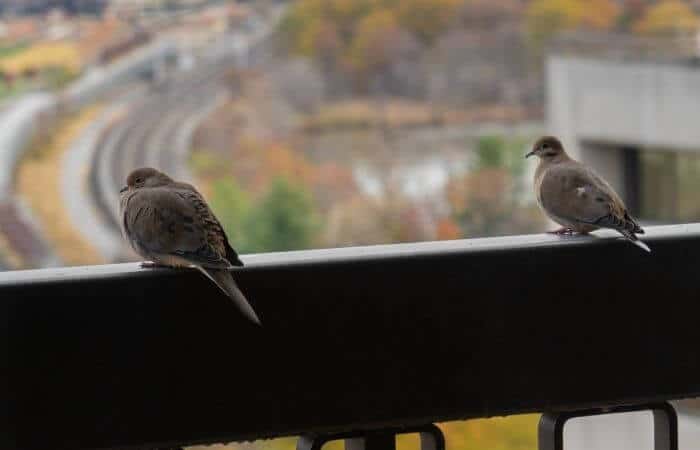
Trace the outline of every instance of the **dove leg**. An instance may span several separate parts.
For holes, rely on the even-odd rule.
[[[574,233],[574,230],[570,228],[566,227],[563,227],[556,230],[548,231],[547,232],[548,234],[563,235],[570,235]]]
[[[171,266],[154,261],[144,261],[140,263],[140,267],[145,268],[160,268],[169,267]]]

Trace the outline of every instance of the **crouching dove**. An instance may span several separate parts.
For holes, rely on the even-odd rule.
[[[534,155],[540,158],[534,180],[535,193],[539,206],[550,218],[564,227],[551,233],[568,234],[575,232],[585,234],[600,228],[608,228],[616,230],[632,243],[650,253],[649,247],[635,236],[645,232],[629,214],[623,202],[610,185],[591,169],[569,157],[565,151],[562,144],[556,137],[545,136],[536,141],[531,152],[526,157]]]
[[[141,168],[133,171],[127,178],[127,184],[120,192],[120,212],[122,233],[136,253],[151,261],[143,263],[144,267],[164,266],[173,267],[195,267],[214,283],[229,297],[233,300],[244,315],[257,324],[261,324],[255,312],[237,286],[229,270],[234,266],[243,266],[236,252],[230,245],[221,225],[199,192],[189,184],[175,181],[165,174],[151,168]]]

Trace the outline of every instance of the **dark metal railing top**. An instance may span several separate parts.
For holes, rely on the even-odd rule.
[[[248,323],[231,303],[195,271],[147,270],[131,264],[0,273],[0,448],[29,450],[169,446],[274,437],[309,432],[333,432],[540,411],[565,410],[686,398],[700,395],[698,276],[700,265],[700,224],[652,227],[644,237],[654,252],[650,255],[610,234],[569,238],[538,235],[243,256],[246,266],[234,274],[263,321],[262,329]]]

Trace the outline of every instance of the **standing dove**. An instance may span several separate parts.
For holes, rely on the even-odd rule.
[[[629,214],[623,202],[609,184],[591,169],[569,157],[565,151],[562,144],[556,137],[545,136],[536,141],[531,152],[526,157],[534,155],[541,159],[535,173],[534,186],[538,204],[548,217],[564,227],[551,233],[558,234],[570,234],[574,232],[585,234],[600,228],[608,228],[616,230],[632,243],[650,253],[649,247],[635,236],[645,232]]]
[[[142,263],[144,267],[162,266],[175,267],[194,267],[199,270],[233,300],[244,315],[256,324],[260,322],[255,312],[237,286],[229,270],[234,266],[243,266],[236,252],[230,245],[221,225],[199,192],[189,184],[175,181],[165,174],[151,168],[141,168],[133,171],[127,178],[127,184],[120,192],[120,212],[122,233],[135,252],[153,262]]]

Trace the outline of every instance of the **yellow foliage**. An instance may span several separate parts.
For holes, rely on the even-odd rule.
[[[380,0],[326,0],[327,4],[328,18],[337,24],[340,29],[344,31],[349,31],[364,17],[381,6]]]
[[[462,0],[401,0],[398,4],[398,15],[400,24],[405,28],[413,33],[424,41],[429,43],[447,28],[463,2]]]
[[[585,5],[580,0],[535,0],[529,4],[526,13],[526,18],[529,30],[531,34],[551,34],[561,30],[575,27],[579,24],[584,14]]]
[[[332,47],[338,55],[346,56],[351,53],[362,52],[356,48],[371,44],[374,38],[362,36],[365,32],[370,31],[376,40],[376,34],[387,27],[394,31],[401,29],[410,32],[425,42],[431,42],[436,36],[445,31],[464,0],[300,0],[294,3],[281,25],[288,37],[292,51],[309,56],[320,56],[323,50]]]
[[[52,67],[59,67],[64,68],[69,72],[74,74],[80,70],[81,64],[81,60],[79,52],[76,46],[68,43],[39,43],[28,48],[22,51],[11,55],[5,58],[0,59],[0,70],[9,74],[17,75],[27,71],[38,71]]]
[[[531,450],[537,448],[537,423],[539,419],[539,415],[532,414],[486,419],[471,420],[466,422],[450,422],[439,425],[446,437],[446,448],[453,450]]]
[[[667,34],[693,32],[698,28],[699,22],[697,17],[689,5],[680,0],[664,0],[649,7],[644,15],[634,26],[635,31],[646,34]]]
[[[325,28],[324,22],[327,22],[325,16],[328,10],[326,0],[300,0],[295,2],[282,22],[281,27],[287,35],[289,43],[294,52],[308,56],[313,56],[317,53],[315,46],[321,31]]]
[[[350,53],[352,66],[363,70],[369,68],[382,66],[387,63],[391,56],[388,49],[389,41],[395,37],[400,30],[395,14],[391,11],[387,9],[381,9],[373,12],[362,19],[358,24]]]
[[[561,31],[577,28],[609,29],[615,24],[620,12],[619,6],[612,0],[534,0],[528,6],[526,13],[526,20],[528,31],[532,40],[537,44],[541,44],[545,40]]]
[[[17,191],[29,204],[42,224],[49,240],[65,264],[72,265],[94,264],[104,262],[95,250],[74,228],[70,218],[63,207],[60,185],[60,175],[61,159],[69,146],[96,115],[99,111],[99,107],[91,107],[60,123],[47,139],[37,140],[31,152],[20,164],[17,179]]]
[[[606,30],[612,28],[615,24],[621,12],[620,6],[612,0],[585,0],[585,7],[581,19],[581,26],[588,28]]]

